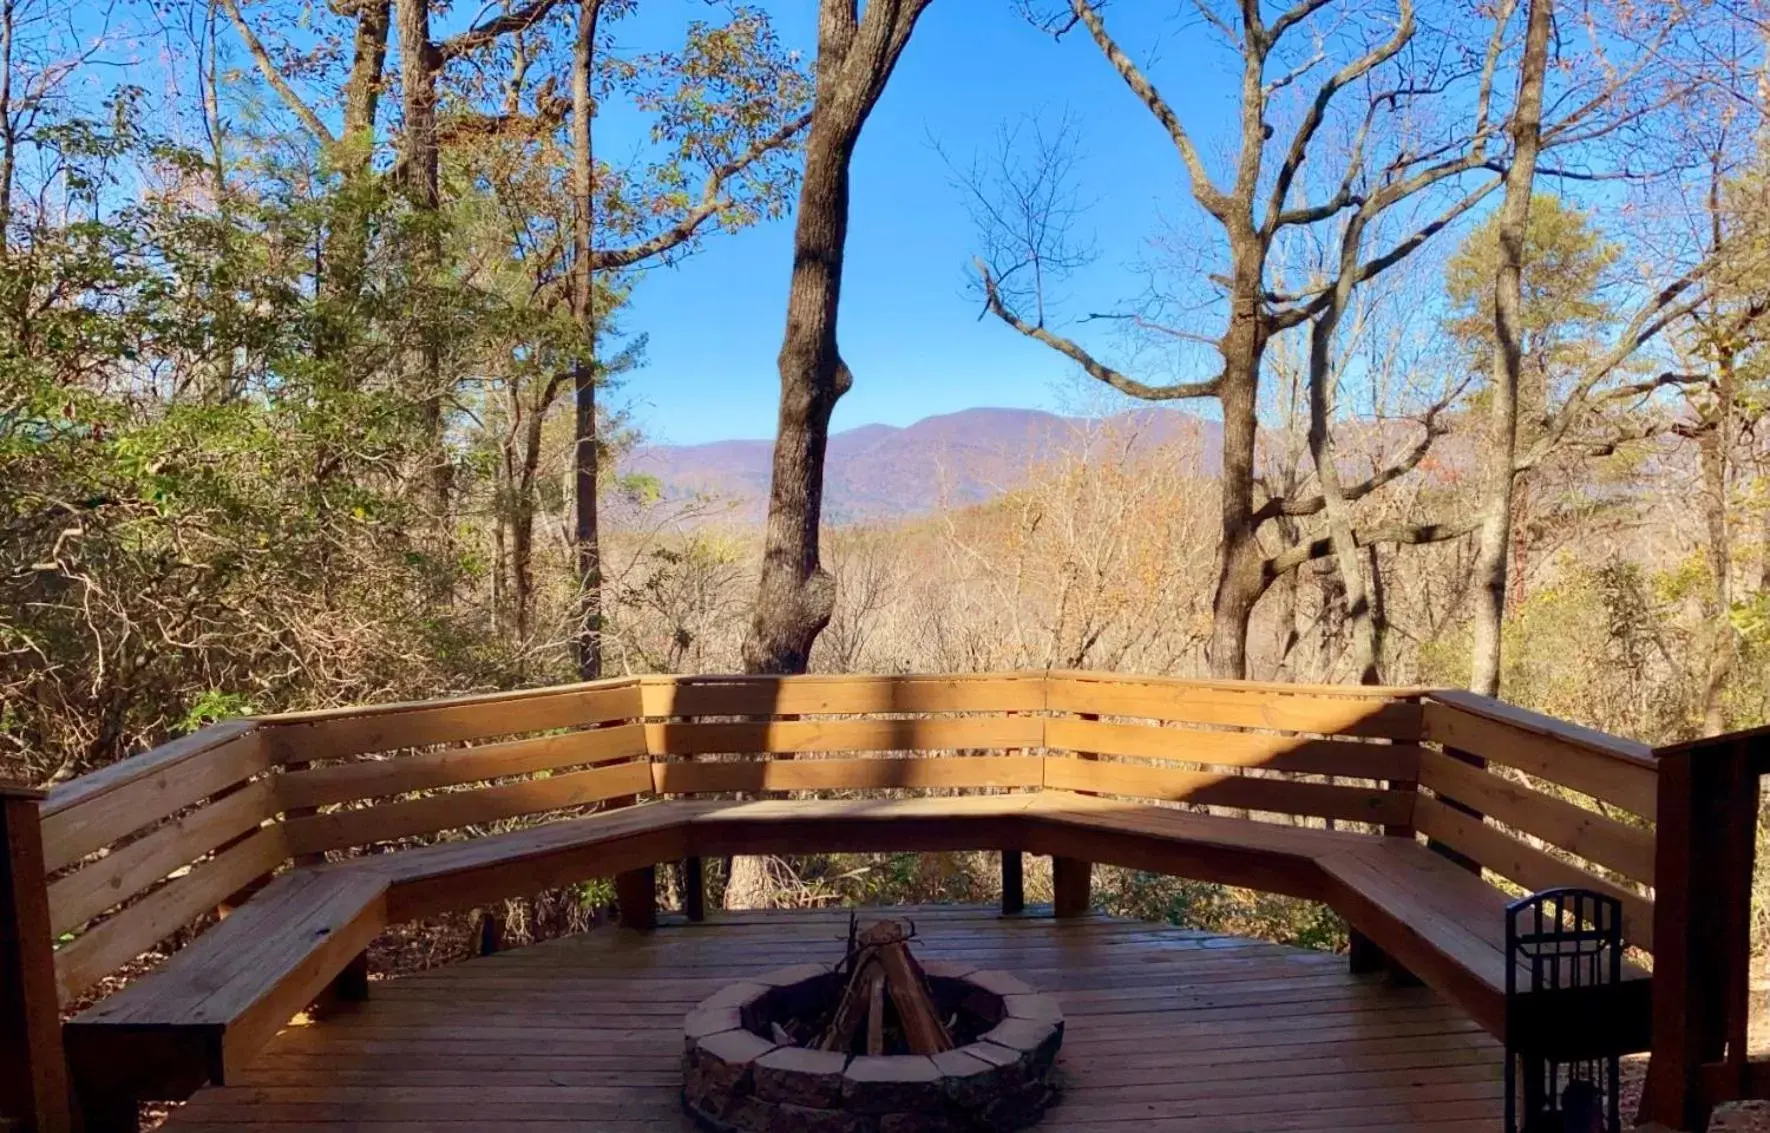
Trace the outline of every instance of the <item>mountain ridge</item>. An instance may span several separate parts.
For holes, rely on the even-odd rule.
[[[1196,440],[1199,471],[1214,471],[1222,449],[1220,424],[1174,408],[1140,409],[1099,418],[1067,416],[1040,410],[980,407],[924,418],[905,426],[869,423],[831,434],[826,462],[824,518],[836,524],[890,520],[929,514],[945,507],[979,504],[1024,484],[1039,467],[1105,433],[1124,430],[1133,447],[1155,448],[1187,438]],[[643,445],[624,457],[619,471],[656,477],[669,498],[708,496],[729,500],[737,518],[757,522],[765,515],[774,441],[731,439],[688,445]]]

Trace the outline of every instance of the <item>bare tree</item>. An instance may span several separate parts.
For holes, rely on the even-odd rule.
[[[837,347],[837,319],[848,219],[850,162],[861,132],[929,0],[868,0],[862,13],[856,0],[822,0],[814,97],[796,225],[795,248],[784,341],[779,358],[781,392],[763,560],[752,630],[745,646],[745,666],[750,672],[789,673],[805,671],[813,642],[829,620],[835,604],[835,580],[822,568],[818,548],[828,424],[836,402],[851,386],[853,378]]]
[[[1180,158],[1193,200],[1221,231],[1228,267],[1211,277],[1224,324],[1212,334],[1133,317],[1138,328],[1207,347],[1215,356],[1210,377],[1163,384],[1141,381],[1102,361],[1080,343],[1050,329],[1045,319],[1042,278],[1028,278],[1030,264],[1062,264],[1061,232],[1034,224],[1026,236],[985,242],[1017,249],[1018,257],[979,261],[986,307],[1007,325],[1071,358],[1086,374],[1132,397],[1153,401],[1215,398],[1224,418],[1219,568],[1209,665],[1218,676],[1245,677],[1247,629],[1256,601],[1278,575],[1317,554],[1271,556],[1260,547],[1259,529],[1270,520],[1335,512],[1344,524],[1344,507],[1415,468],[1432,440],[1360,483],[1324,485],[1324,494],[1305,499],[1257,498],[1257,408],[1263,359],[1274,336],[1328,314],[1322,337],[1325,350],[1351,289],[1393,266],[1480,202],[1498,181],[1485,173],[1493,126],[1492,83],[1504,40],[1504,12],[1496,22],[1484,54],[1468,67],[1403,66],[1417,33],[1411,0],[1380,17],[1338,13],[1359,30],[1338,38],[1363,42],[1337,69],[1328,63],[1317,31],[1331,0],[1305,0],[1268,22],[1257,5],[1242,4],[1233,16],[1201,6],[1214,29],[1232,43],[1242,62],[1238,147],[1226,178],[1214,177],[1190,132],[1164,97],[1108,30],[1099,6],[1088,0],[1069,0],[1067,13],[1046,23],[1059,35],[1084,27],[1124,83],[1166,131]],[[1341,224],[1345,252],[1330,280],[1291,294],[1273,291],[1268,263],[1281,236]],[[1474,116],[1468,127],[1427,137],[1400,127],[1416,99],[1468,84]],[[1337,122],[1344,159],[1321,199],[1303,199],[1305,165],[1326,162]],[[1441,188],[1455,189],[1408,225],[1378,224],[1398,206]],[[1289,98],[1302,107],[1287,138],[1277,142],[1271,119]],[[1417,529],[1398,533],[1405,541],[1447,537],[1448,531]],[[1363,252],[1365,233],[1389,236],[1381,251]],[[1349,91],[1362,93],[1363,108],[1348,113],[1340,104]],[[1035,312],[1021,310],[1029,295]],[[1475,184],[1457,187],[1471,173]]]
[[[1522,368],[1522,330],[1520,314],[1527,223],[1542,141],[1542,109],[1550,39],[1554,25],[1553,0],[1529,0],[1526,40],[1520,68],[1517,110],[1512,125],[1513,157],[1505,175],[1505,196],[1498,227],[1499,257],[1492,304],[1495,349],[1493,356],[1482,514],[1477,541],[1477,595],[1470,688],[1492,697],[1499,692],[1503,618],[1505,609],[1518,424],[1518,393]]]

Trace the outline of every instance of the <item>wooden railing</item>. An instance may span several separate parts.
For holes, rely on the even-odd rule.
[[[1586,883],[1624,897],[1632,942],[1652,946],[1657,764],[1647,748],[1475,697],[1426,690],[1216,682],[1069,672],[948,676],[644,677],[428,702],[270,716],[219,724],[55,789],[40,805],[43,863],[56,988],[64,1005],[290,864],[363,853],[672,797],[775,793],[985,793],[1056,790],[1231,812],[1254,820],[1428,839],[1524,889]],[[1004,884],[1018,880],[1018,855],[1004,856]]]

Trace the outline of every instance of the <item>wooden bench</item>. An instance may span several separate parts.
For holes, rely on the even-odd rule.
[[[121,1111],[131,1110],[135,1098],[181,1096],[207,1081],[227,1083],[230,1069],[256,1053],[271,1037],[354,965],[386,924],[386,881],[367,870],[327,872],[302,868],[277,879],[158,970],[97,1003],[64,1025],[64,1042],[76,1088],[85,1099],[110,1098]],[[361,985],[344,991],[361,995]]]
[[[692,855],[936,851],[1008,849],[1251,887],[1325,902],[1404,968],[1463,1008],[1487,1031],[1504,1038],[1503,892],[1412,839],[1287,826],[1186,812],[1155,805],[1050,791],[1038,793],[934,798],[658,802],[504,834],[373,855],[286,873],[158,971],[78,1016],[66,1028],[77,1079],[88,1076],[145,1096],[220,1081],[343,973],[385,925],[598,876],[632,873]],[[1627,989],[1605,1017],[1645,1047],[1649,981],[1634,970]],[[124,1084],[116,1078],[119,1063],[134,1068]],[[648,923],[647,910],[632,910],[633,919]]]
[[[1489,1033],[1504,1042],[1507,1034],[1505,913],[1510,897],[1451,860],[1409,839],[1386,838],[1329,853],[1319,860],[1327,881],[1326,901],[1350,924],[1411,973],[1462,1008]],[[1588,996],[1583,1004],[1560,1001],[1575,1035],[1581,1026],[1633,1051],[1650,1047],[1651,987],[1649,974],[1634,964],[1624,964],[1624,986]]]
[[[177,1097],[205,1079],[223,1082],[313,996],[358,979],[357,959],[383,926],[612,875],[625,923],[654,923],[657,864],[712,855],[983,850],[1003,853],[1004,907],[1016,908],[1022,854],[1050,855],[1058,916],[1087,912],[1093,862],[1319,900],[1341,913],[1353,930],[1355,968],[1377,959],[1423,979],[1495,1035],[1504,1035],[1503,892],[1481,870],[1526,890],[1581,883],[1620,896],[1630,941],[1650,948],[1656,766],[1645,749],[1477,698],[1412,690],[1332,689],[1048,673],[938,677],[638,678],[433,703],[311,713],[221,726],[56,790],[43,807],[51,936],[73,936],[53,959],[63,1003],[179,928],[271,875],[282,874],[158,970],[78,1016],[66,1028],[83,1099]],[[1598,1007],[1631,1043],[1645,1031],[1647,980],[1639,973]],[[600,811],[488,837],[486,825],[590,808]],[[97,1123],[124,1126],[127,1105]]]

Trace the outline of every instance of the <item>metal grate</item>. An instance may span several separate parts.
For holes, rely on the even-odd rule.
[[[1622,909],[1616,897],[1572,887],[1544,890],[1508,904],[1506,915],[1506,1027],[1505,1108],[1507,1133],[1620,1133],[1619,1092],[1619,1047],[1603,1042],[1603,1029],[1585,1026],[1580,1014],[1599,1013],[1605,990],[1621,984],[1623,969]]]

